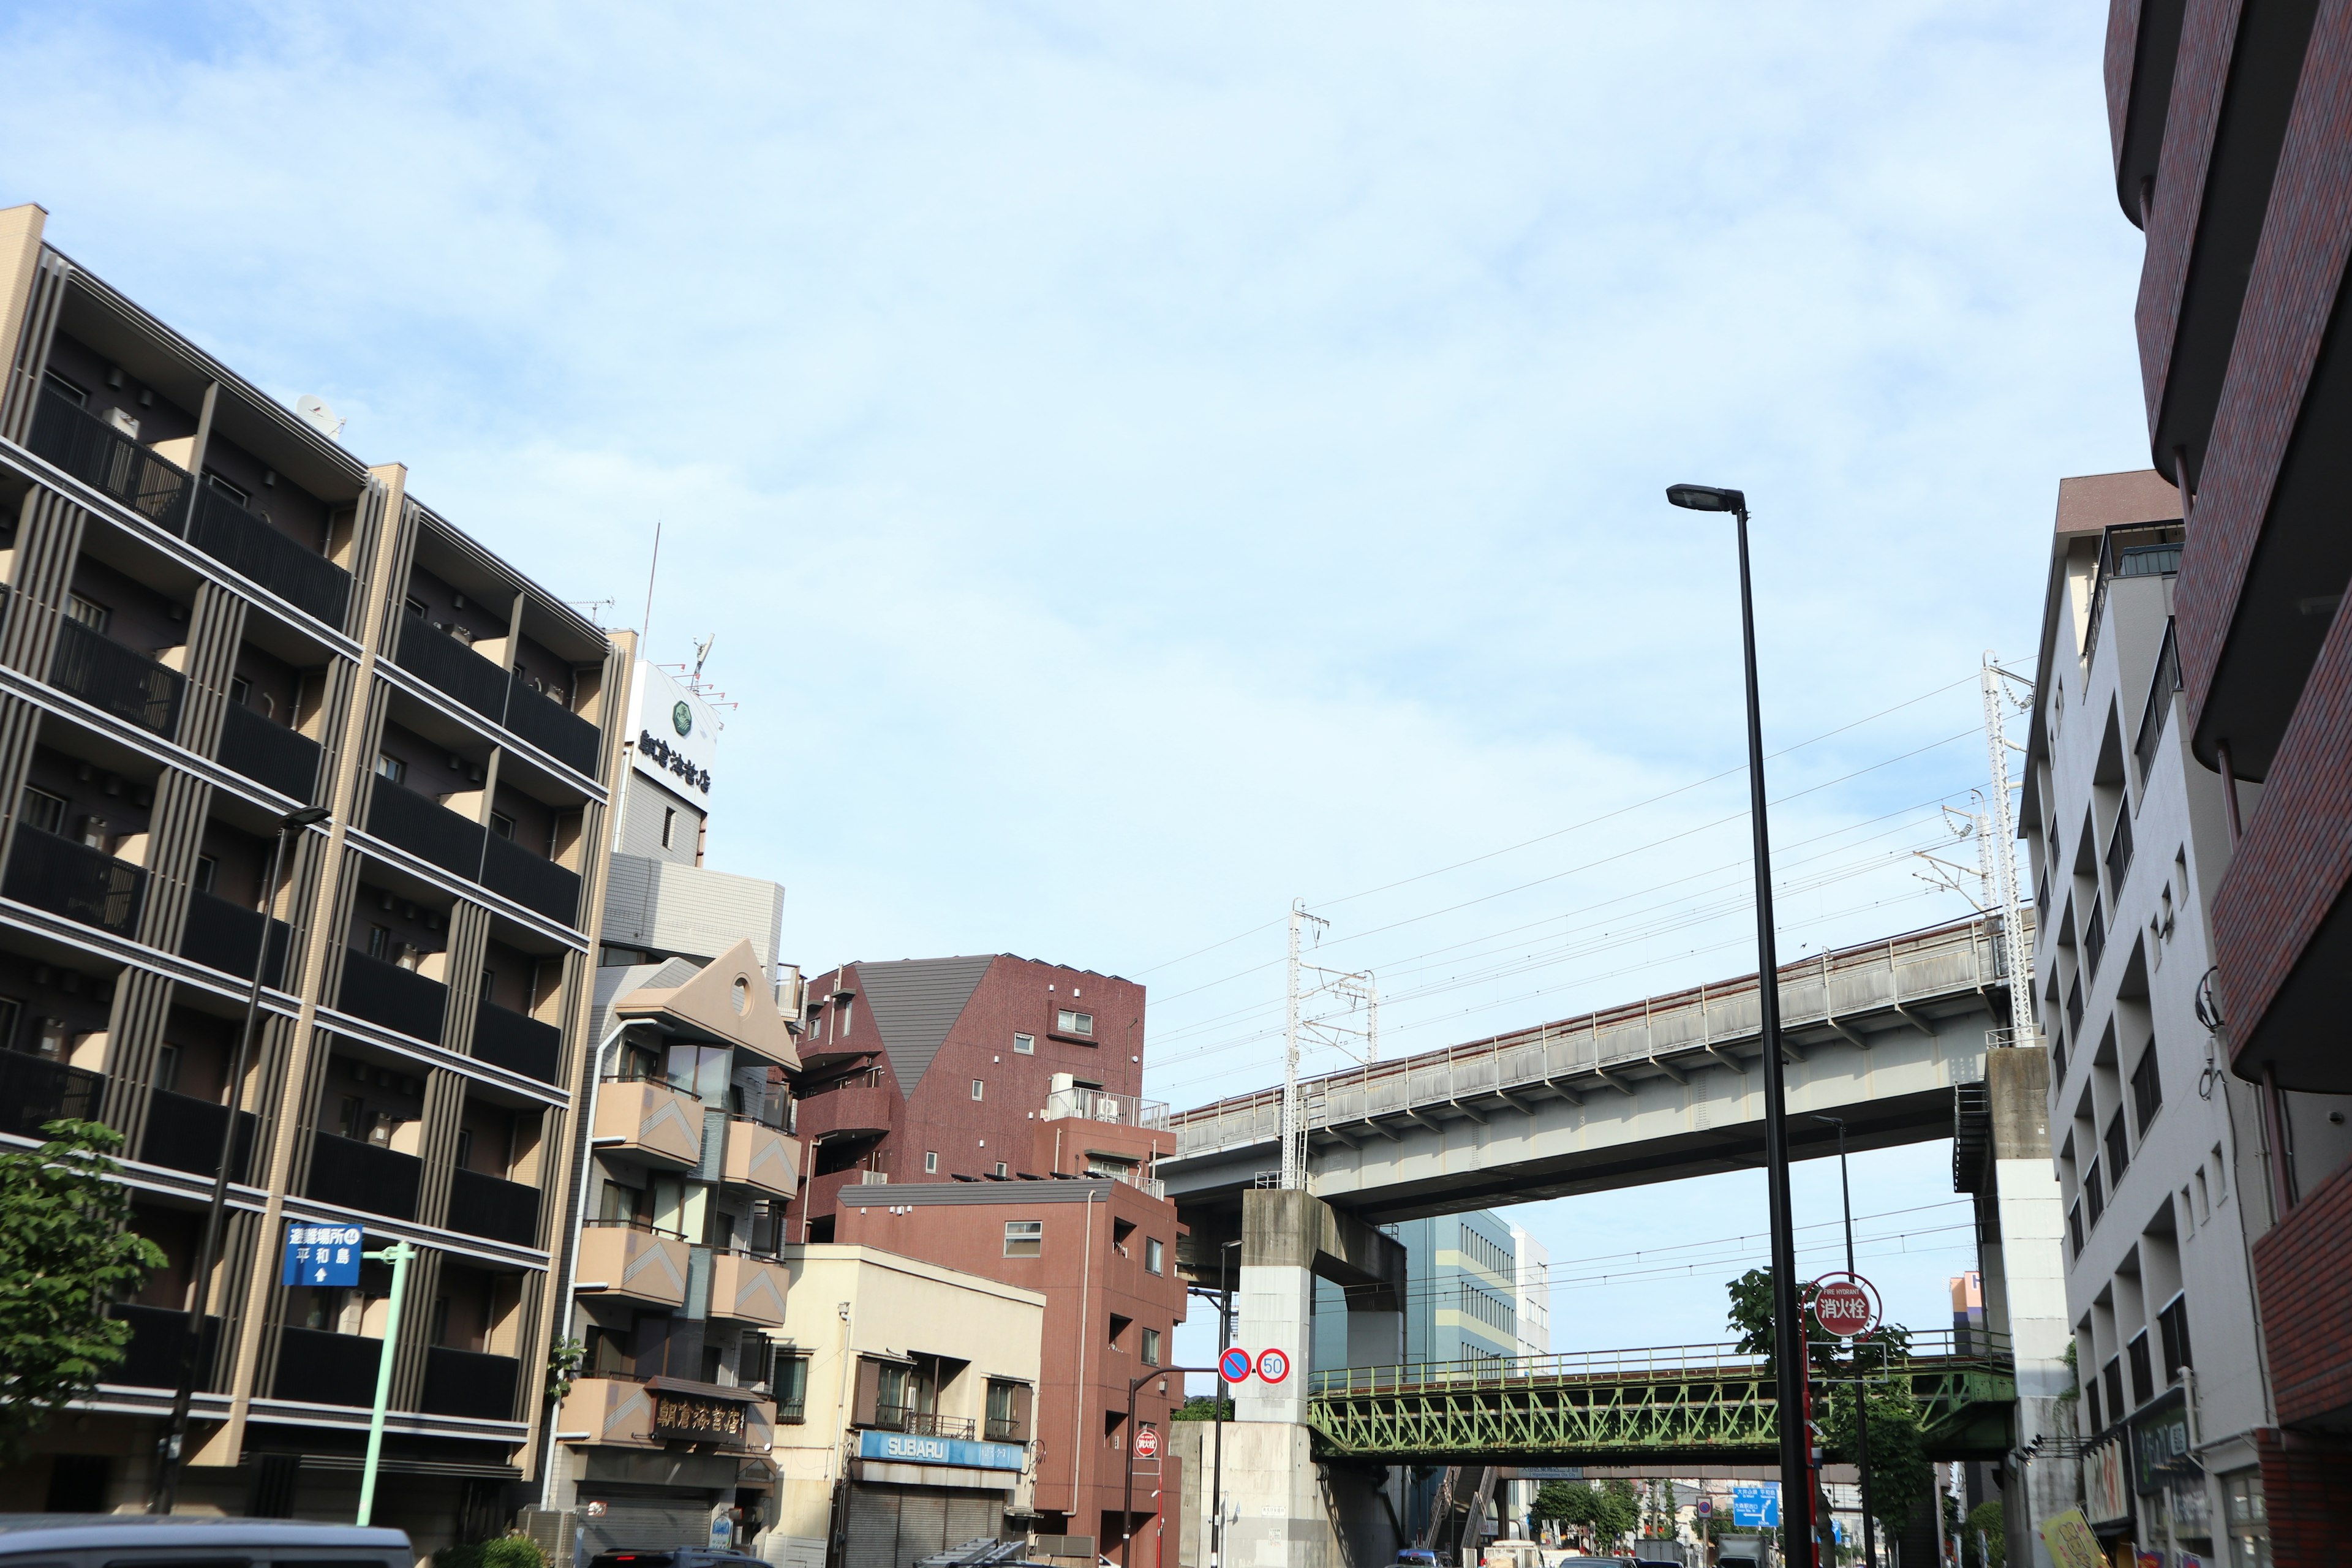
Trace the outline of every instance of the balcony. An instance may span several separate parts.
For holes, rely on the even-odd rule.
[[[512,674],[503,725],[516,736],[584,774],[595,775],[602,734],[598,727],[542,693],[530,689],[519,671]]]
[[[282,990],[291,932],[289,925],[204,891],[192,891],[180,947],[181,957],[249,982],[255,969],[266,927],[270,950],[261,975],[265,986]]]
[[[177,1388],[187,1342],[189,1313],[184,1311],[118,1301],[108,1306],[109,1316],[131,1327],[131,1336],[122,1362],[100,1374],[100,1383],[140,1388]],[[210,1386],[221,1320],[209,1315],[203,1320],[202,1339],[198,1346],[196,1388]]]
[[[145,869],[72,840],[21,824],[16,831],[5,884],[0,889],[8,898],[127,938],[134,936],[148,879]]]
[[[858,1074],[832,1085],[816,1085],[799,1100],[798,1115],[801,1131],[805,1135],[877,1135],[889,1131],[898,1098],[895,1086],[881,1070]]]
[[[61,617],[47,675],[49,684],[124,721],[166,739],[175,736],[185,684],[182,674],[68,617]]]
[[[658,1165],[687,1169],[700,1163],[702,1144],[703,1107],[698,1097],[654,1079],[606,1079],[597,1093],[592,1138],[599,1152],[628,1155]]]
[[[368,1408],[373,1405],[383,1342],[373,1337],[293,1327],[283,1328],[272,1392],[275,1398],[312,1404]]]
[[[336,1006],[341,1011],[428,1043],[440,1044],[446,1005],[446,985],[425,975],[352,950],[345,952]]]
[[[321,1131],[313,1134],[310,1167],[305,1192],[310,1198],[342,1208],[405,1220],[415,1220],[421,1184],[423,1164],[421,1159],[376,1145]]]
[[[471,882],[480,879],[487,832],[483,826],[445,807],[436,801],[379,775],[373,778],[366,826],[369,834]]]
[[[38,1138],[45,1123],[57,1120],[98,1120],[107,1081],[103,1074],[70,1067],[24,1052],[0,1049],[0,1131]]]
[[[579,875],[497,834],[487,835],[481,858],[479,879],[483,885],[567,927],[579,924]]]
[[[189,542],[280,598],[339,630],[343,626],[352,580],[341,566],[302,545],[249,510],[215,485],[200,486],[186,537]]]
[[[689,1250],[683,1237],[621,1221],[588,1221],[582,1229],[576,1268],[579,1290],[598,1292],[656,1306],[678,1307],[685,1302]]]
[[[587,1433],[592,1444],[604,1447],[659,1447],[652,1436],[653,1394],[646,1384],[634,1378],[607,1375],[578,1378],[559,1406],[555,1429],[568,1433]]]
[[[1044,1120],[1071,1118],[1163,1131],[1169,1129],[1169,1104],[1163,1101],[1149,1100],[1079,1087],[1049,1090]]]
[[[796,1143],[780,1131],[749,1118],[734,1117],[730,1119],[721,1180],[775,1196],[791,1197],[797,1190]]]
[[[785,1298],[789,1286],[789,1274],[773,1261],[740,1251],[719,1251],[713,1253],[709,1310],[713,1317],[781,1327],[785,1320]]]
[[[456,1231],[526,1247],[536,1244],[541,1196],[538,1188],[461,1168],[453,1172],[446,1226]]]
[[[558,1082],[562,1038],[559,1028],[492,1003],[478,1004],[471,1052],[475,1058],[551,1085]]]
[[[215,1177],[230,1110],[227,1106],[168,1090],[153,1089],[137,1157],[149,1163],[207,1177]],[[233,1182],[245,1183],[250,1179],[250,1158],[257,1121],[253,1112],[238,1111],[236,1139],[232,1152],[229,1176]]]
[[[33,450],[51,463],[172,532],[178,533],[191,476],[58,394],[43,389],[29,439]]]
[[[394,662],[422,680],[495,723],[503,723],[509,686],[508,672],[460,641],[436,628],[421,616],[404,616]]]
[[[226,767],[279,794],[309,805],[313,800],[321,752],[318,742],[233,700],[226,707],[215,758]]]
[[[906,1411],[899,1416],[899,1425],[892,1428],[908,1435],[970,1440],[977,1435],[974,1418],[941,1415],[929,1412]],[[877,1416],[883,1407],[877,1407]]]
[[[427,1349],[420,1409],[425,1413],[495,1421],[517,1421],[516,1401],[520,1381],[519,1360],[514,1357],[441,1347]]]
[[[2168,618],[2135,743],[2135,756],[2144,795],[2155,763],[2157,749],[2181,682],[2174,621]]]

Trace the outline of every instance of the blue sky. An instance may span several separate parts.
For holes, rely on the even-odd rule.
[[[1735,586],[1724,526],[1663,506],[1668,481],[1740,484],[1754,500],[1767,732],[1774,761],[1785,954],[1965,913],[1907,859],[1985,773],[1972,673],[1983,649],[2029,662],[2056,479],[2147,463],[2130,322],[2137,238],[2115,206],[2099,78],[2103,6],[1892,2],[1877,5],[1588,5],[407,6],[387,11],[211,5],[0,8],[14,87],[0,107],[0,199],[44,204],[53,242],[283,397],[325,395],[363,458],[407,462],[417,494],[611,625],[638,623],[655,521],[666,531],[650,631],[664,659],[715,633],[710,670],[730,696],[713,858],[789,885],[785,952],[806,964],[1002,949],[1129,975],[1151,985],[1153,1091],[1185,1103],[1271,1081],[1282,911],[1299,896],[1331,918],[1330,961],[1382,972],[1391,1055],[1748,969]],[[1547,1206],[1537,1223],[1561,1259],[1619,1252],[1626,1236],[1737,1236],[1761,1197],[1731,1181]],[[1714,1337],[1720,1282],[1564,1291],[1563,1342]],[[1949,1199],[1941,1152],[1872,1156],[1873,1212]],[[1906,1260],[1897,1310],[1933,1320],[1958,1245]]]

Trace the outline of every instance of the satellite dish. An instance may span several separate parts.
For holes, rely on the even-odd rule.
[[[345,422],[319,396],[305,394],[297,399],[294,407],[299,416],[331,439],[338,439]]]

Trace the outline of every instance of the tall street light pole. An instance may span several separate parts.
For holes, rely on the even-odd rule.
[[[156,1471],[149,1506],[150,1514],[169,1514],[173,1510],[196,1380],[212,1273],[217,1260],[230,1176],[240,1124],[245,1080],[271,946],[272,909],[278,895],[288,838],[329,818],[331,813],[323,806],[308,806],[285,815],[277,826],[269,879],[264,889],[261,930],[244,1020],[225,1094],[226,1115],[205,1229],[191,1277],[194,1306],[182,1335],[180,1376],[169,1418],[158,1444]]]
[[[1871,1477],[1865,1385],[1860,1381],[1859,1349],[1857,1345],[1854,1390],[1857,1433],[1857,1462],[1863,1523],[1864,1563],[1875,1568],[1874,1524],[1871,1508]],[[1846,1123],[1840,1118],[1815,1113],[1814,1119],[1834,1126],[1837,1130],[1844,1235],[1846,1274],[1856,1279],[1846,1151]]]
[[[1690,510],[1731,513],[1735,520],[1741,606],[1758,946],[1759,1024],[1765,1097],[1765,1131],[1774,1308],[1777,1415],[1787,1568],[1814,1568],[1809,1432],[1804,1420],[1808,1354],[1796,1271],[1789,1166],[1767,809],[1745,497],[1738,489],[1685,484],[1667,488],[1669,503]]]

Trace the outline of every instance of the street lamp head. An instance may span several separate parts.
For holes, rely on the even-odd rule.
[[[1703,511],[1744,513],[1746,510],[1744,493],[1738,489],[1699,485],[1681,484],[1668,487],[1666,493],[1669,503],[1678,508]]]
[[[281,827],[288,830],[296,830],[322,823],[330,819],[331,812],[326,806],[312,805],[297,809],[285,815],[281,819]]]

